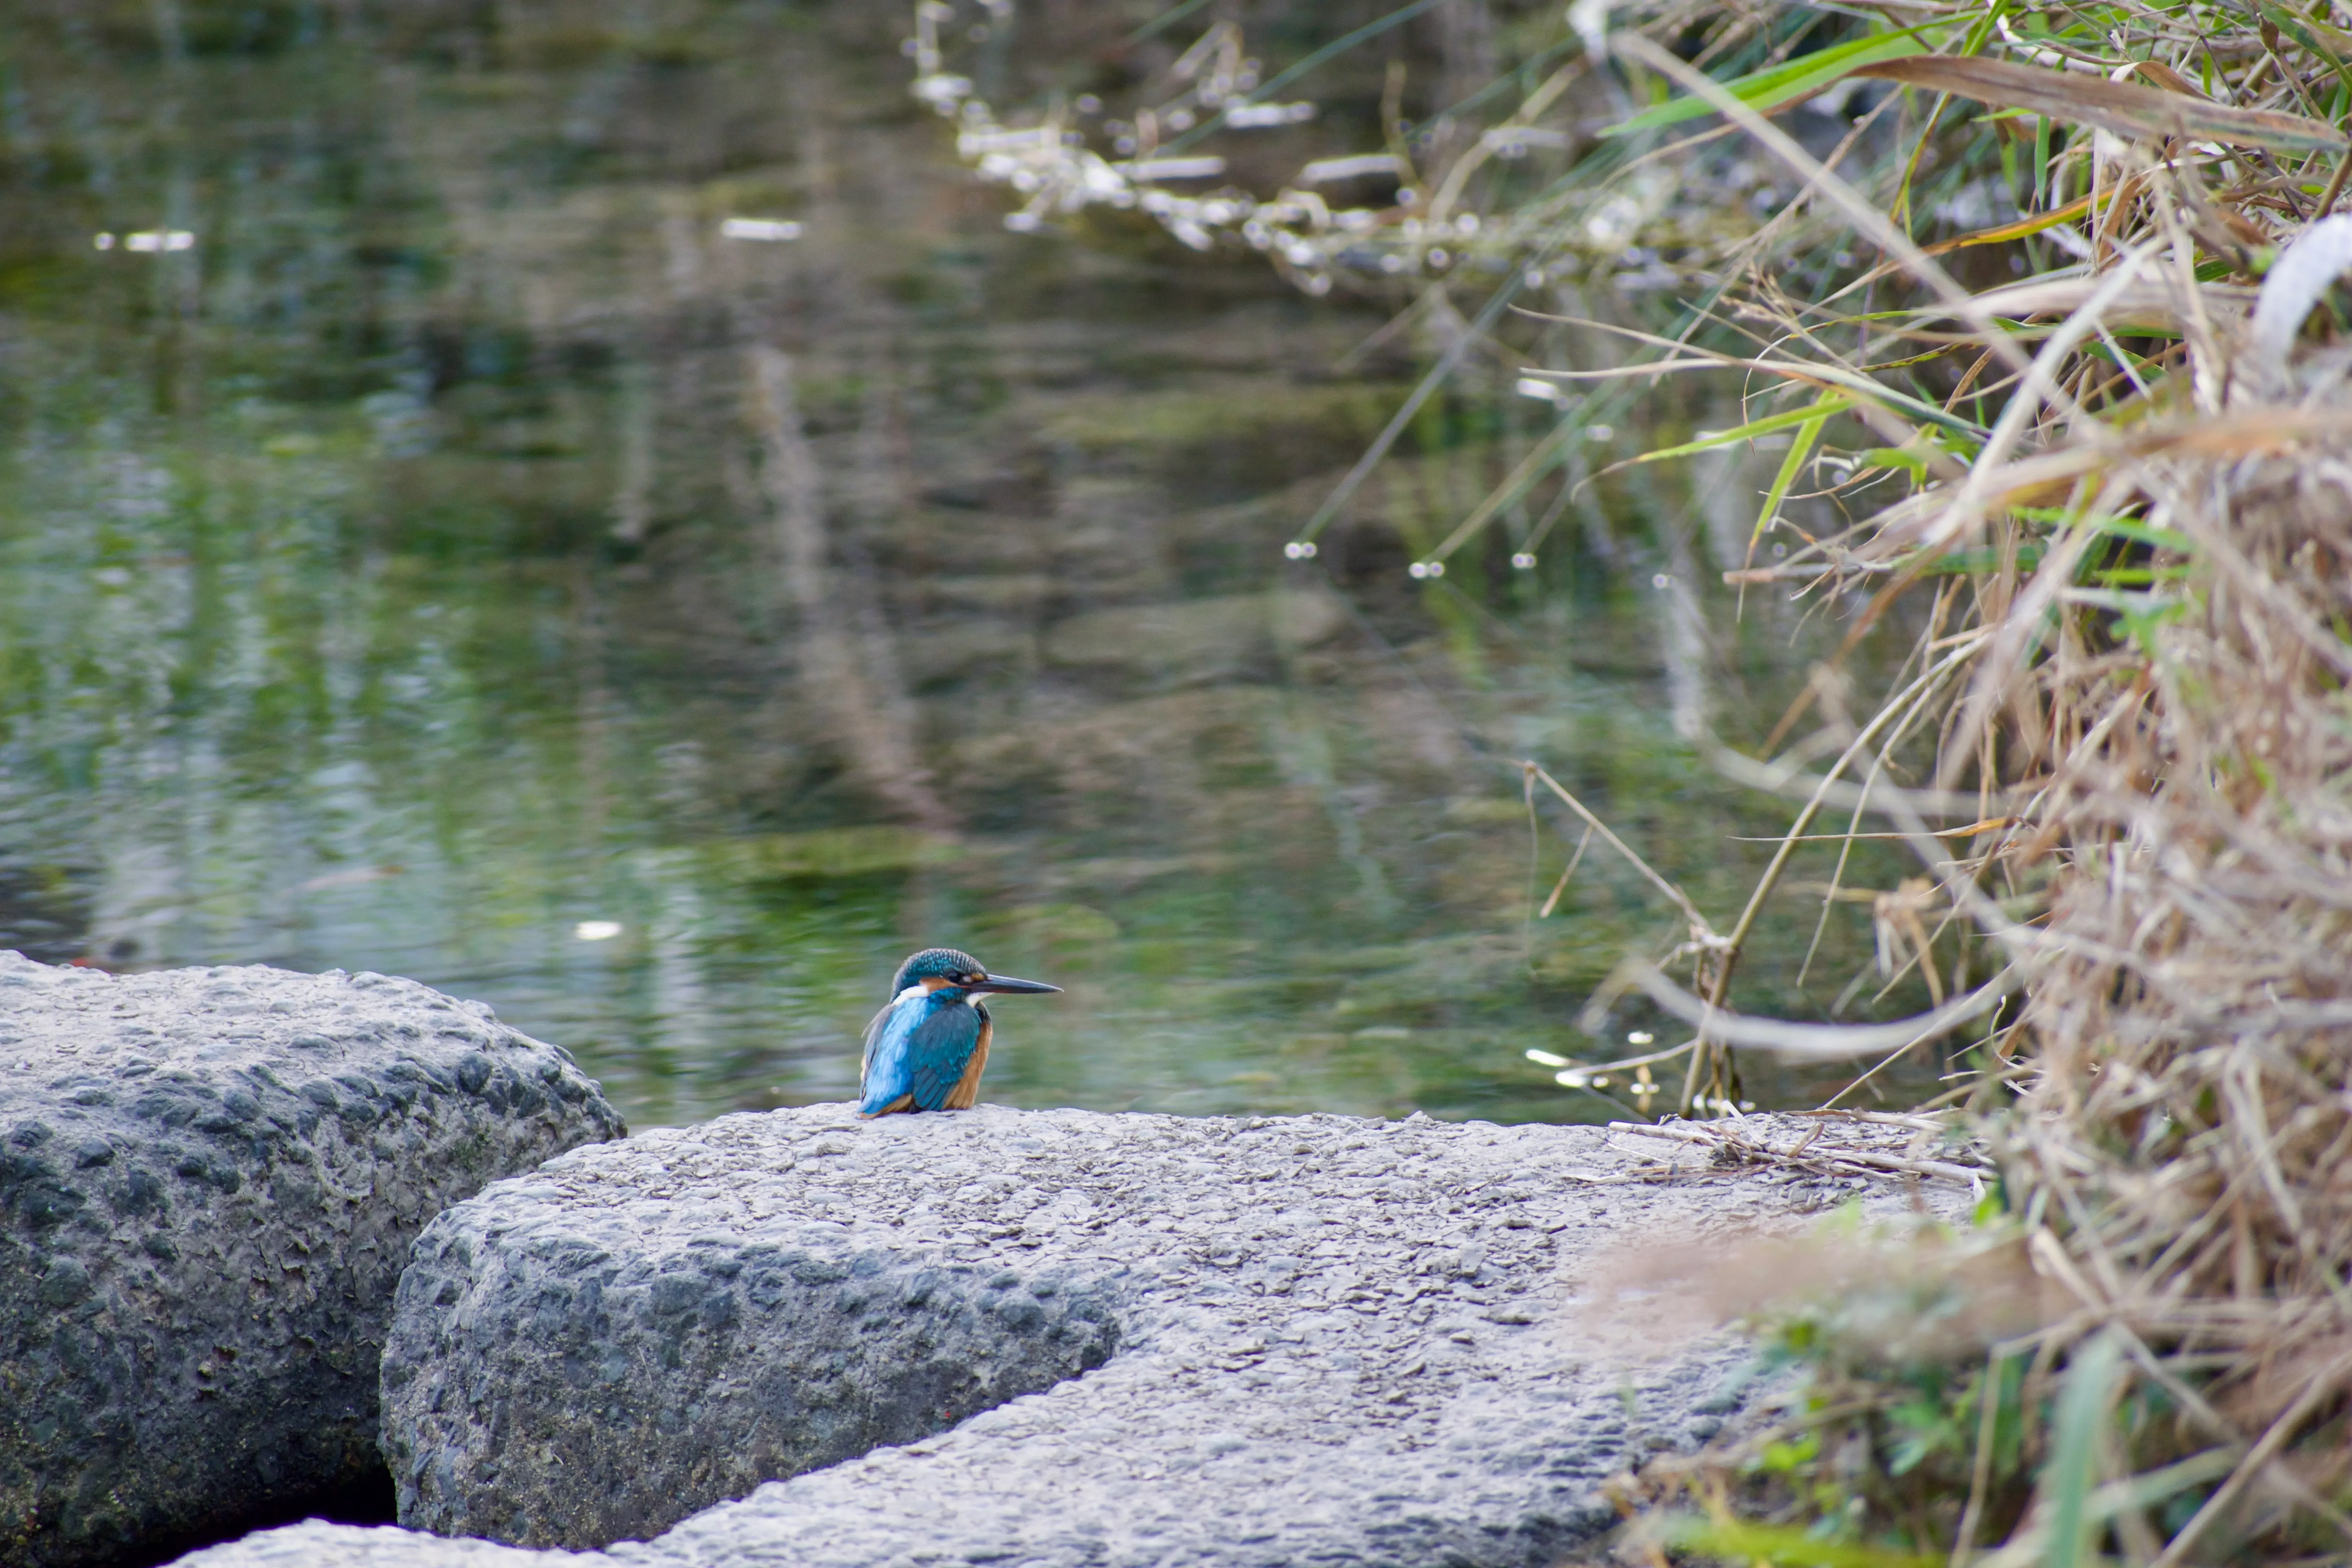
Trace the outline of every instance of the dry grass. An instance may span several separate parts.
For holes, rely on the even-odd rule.
[[[2328,217],[2345,185],[2352,43],[2340,6],[2130,0],[2063,7],[1918,3],[1832,12],[1691,2],[1570,10],[1582,44],[1445,169],[1411,167],[1396,206],[1334,216],[1307,188],[1171,205],[1129,166],[1096,182],[1206,246],[1213,215],[1319,290],[1357,265],[1416,278],[1460,328],[1432,267],[1486,255],[1510,265],[1400,421],[1504,314],[1522,283],[1611,264],[1628,234],[1684,233],[1652,267],[1682,269],[1693,311],[1666,336],[1576,321],[1585,343],[1612,331],[1632,357],[1529,368],[1563,389],[1691,374],[1738,377],[1748,422],[1647,459],[1750,442],[1783,446],[1739,584],[1847,617],[1847,653],[1902,626],[1917,640],[1874,702],[1834,660],[1753,756],[1696,729],[1690,738],[1732,778],[1802,800],[1780,853],[1737,920],[1718,923],[1654,874],[1689,932],[1664,964],[1629,963],[1618,977],[1692,1022],[1683,1086],[1685,1110],[1736,1105],[1735,1047],[1886,1059],[1965,1027],[1978,1031],[1979,1072],[1948,1098],[1953,1135],[1990,1150],[2002,1181],[1972,1247],[2002,1264],[1927,1272],[1969,1322],[1965,1299],[2029,1268],[2040,1307],[2004,1338],[1892,1352],[1834,1305],[1780,1321],[1781,1350],[1817,1369],[1812,1403],[1742,1447],[1628,1484],[1628,1500],[1696,1495],[1711,1511],[1675,1538],[1691,1550],[1759,1562],[2248,1563],[2352,1550],[2347,1423],[2352,1362],[2352,349],[2329,290],[2352,264],[2352,216]],[[1849,1027],[1743,1016],[1733,983],[1748,932],[1792,895],[1840,900],[1843,843],[1892,833],[1916,851],[1919,876],[1871,900],[1887,968],[1919,971],[1937,1005],[1905,1025]],[[1741,142],[1776,161],[1794,195],[1753,225],[1703,235],[1658,192],[1662,160],[1698,173]],[[1923,244],[1928,174],[1971,162],[2012,213]],[[1780,114],[1854,79],[1890,86],[1818,159]],[[1235,39],[1217,33],[1173,72],[1202,113],[1252,102]],[[1413,571],[1430,576],[1562,459],[1553,441]],[[1498,169],[1533,145],[1558,150],[1569,173],[1531,196],[1483,199]],[[1084,184],[1056,124],[1035,142],[1075,171],[1021,165],[1033,218]],[[1531,763],[1528,775],[1581,816],[1580,834],[1640,864],[1640,854]],[[1855,247],[1833,289],[1790,285],[1799,258]],[[2014,258],[2024,279],[1986,289],[1987,262]],[[1595,143],[1591,115],[1605,100],[1617,121]],[[1333,498],[1290,548],[1303,560]]]
[[[2322,217],[2340,187],[2344,139],[2305,111],[2338,94],[2347,39],[2297,12],[2256,26],[2182,7],[2096,6],[2105,25],[2000,63],[1918,58],[1868,70],[2074,122],[2076,261],[2022,288],[1969,295],[1881,215],[1736,98],[1639,37],[1619,50],[1709,100],[1803,171],[1817,200],[1840,205],[1917,301],[1903,317],[1859,320],[1788,299],[1759,264],[1720,309],[1753,343],[1742,364],[1812,395],[1800,443],[1822,436],[1822,412],[1867,422],[1921,481],[1746,581],[1866,592],[1865,621],[1907,593],[1934,597],[1905,686],[1858,726],[1832,715],[1826,774],[1904,778],[1904,733],[1932,732],[1930,795],[1884,786],[1873,805],[1911,839],[1936,894],[1927,921],[1969,924],[2021,990],[1968,1107],[2002,1167],[2006,1203],[1993,1233],[2060,1291],[2064,1310],[1996,1346],[1981,1374],[1941,1384],[1948,1410],[1981,1415],[1966,1474],[1876,1531],[1961,1561],[2265,1561],[2352,1545],[2344,1426],[2352,1364],[2352,354],[2305,320],[2352,260],[2352,217]],[[1828,1385],[1872,1408],[1809,1425],[1864,1444],[1857,1476],[1885,1462],[1903,1359],[1858,1352]],[[1700,1051],[1763,1027],[1726,1019],[1721,949],[1696,955]],[[1688,1543],[1775,1561],[1803,1561],[1803,1545],[1737,1523],[1727,1508]],[[1925,419],[1915,389],[1872,366],[1936,351],[1952,393]],[[2003,1365],[2023,1363],[2013,1452],[1996,1455]],[[1975,820],[1959,838],[1930,830],[1973,790]],[[2224,60],[2217,105],[2191,84]]]

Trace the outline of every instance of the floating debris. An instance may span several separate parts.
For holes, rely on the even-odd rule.
[[[119,237],[110,232],[100,231],[93,237],[93,248],[101,251],[111,251],[120,243],[122,247],[133,252],[149,253],[176,252],[194,248],[196,237],[192,231],[168,229],[133,232]]]
[[[721,237],[762,242],[780,242],[799,239],[804,232],[803,225],[797,221],[736,216],[724,219],[719,227]]]
[[[1302,185],[1316,185],[1376,175],[1385,175],[1402,179],[1411,173],[1402,159],[1387,153],[1348,156],[1310,162],[1301,170],[1297,183]]]
[[[1285,104],[1244,104],[1235,106],[1226,111],[1223,124],[1232,129],[1264,128],[1301,123],[1313,120],[1318,112],[1318,105],[1310,101],[1297,101]]]
[[[1223,174],[1226,168],[1226,160],[1216,155],[1187,158],[1160,158],[1138,160],[1112,165],[1115,170],[1134,180],[1212,178]]]

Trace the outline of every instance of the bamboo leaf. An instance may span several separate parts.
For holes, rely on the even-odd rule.
[[[1726,90],[1763,112],[1814,95],[1863,65],[1925,52],[1916,27],[1900,33],[1874,35],[1804,55],[1781,65],[1744,76],[1725,84]],[[1706,100],[1685,96],[1654,107],[1600,132],[1603,138],[1622,136],[1674,124],[1714,112]]]
[[[2243,110],[2175,92],[2093,76],[1991,59],[1924,56],[1859,64],[1849,74],[1886,80],[2097,127],[2131,140],[2177,136],[2292,151],[2344,149],[2349,144],[2344,133],[2317,121],[2275,111]]]

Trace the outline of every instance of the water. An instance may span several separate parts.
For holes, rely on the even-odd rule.
[[[1620,1114],[1521,1054],[1615,1055],[1656,1016],[1622,1005],[1598,1043],[1570,1019],[1624,950],[1672,942],[1671,914],[1623,865],[1591,857],[1554,918],[1528,920],[1569,846],[1549,810],[1532,845],[1517,759],[1538,758],[1727,918],[1785,816],[1708,777],[1675,733],[1675,704],[1710,701],[1728,733],[1761,733],[1826,642],[1792,610],[1706,587],[1740,542],[1740,469],[1644,473],[1576,512],[1537,573],[1512,573],[1502,535],[1429,584],[1404,572],[1548,427],[1499,363],[1438,403],[1307,563],[1279,548],[1397,404],[1421,363],[1381,302],[1303,299],[1255,260],[1194,258],[1143,227],[1015,236],[906,88],[892,8],[553,4],[480,9],[169,5],[19,6],[0,21],[0,946],[116,967],[236,962],[400,973],[470,997],[580,1056],[637,1126],[848,1095],[859,1030],[909,949],[950,942],[1068,994],[1002,1003],[992,1100],[1188,1112],[1315,1110],[1566,1120]],[[1820,906],[1795,897],[1761,935],[1745,1005],[1822,1010],[1870,954],[1867,913],[1836,911],[1808,991],[1788,984]],[[1756,1067],[1750,1090],[1793,1104],[1843,1080]],[[1676,650],[1672,601],[1696,592],[1706,627]]]

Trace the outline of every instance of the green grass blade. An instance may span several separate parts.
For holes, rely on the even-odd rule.
[[[1160,13],[1129,35],[1123,41],[1122,47],[1132,47],[1201,9],[1209,0],[1182,0],[1178,4]]]
[[[1505,507],[1520,499],[1544,475],[1564,459],[1562,454],[1570,442],[1582,435],[1586,425],[1580,419],[1564,420],[1527,455],[1518,467],[1479,504],[1440,544],[1422,558],[1439,562],[1449,556]]]
[[[1830,416],[1826,414],[1816,414],[1800,425],[1766,499],[1751,536],[1750,548],[1760,540],[1776,517],[1796,477],[1803,467]]]
[[[2315,22],[2270,0],[2256,0],[2256,10],[2275,27],[2302,45],[2315,57],[2329,65],[2347,89],[2352,89],[2352,68],[2347,68],[2346,57],[2352,52],[2352,37],[2342,30]]]
[[[2104,1332],[2090,1341],[2072,1361],[2056,1414],[2052,1458],[2042,1476],[2042,1490],[2052,1521],[2043,1561],[2046,1568],[2081,1568],[2089,1552],[2092,1521],[2087,1506],[2099,1462],[2100,1439],[2119,1372],[2120,1346],[2115,1337]]]
[[[1801,365],[1793,362],[1727,362],[1820,386],[1823,384],[1845,389],[1855,403],[1867,402],[1914,422],[1945,429],[1965,445],[1967,452],[1972,456],[1987,437],[1986,429],[1927,400],[1893,389],[1861,374],[1831,364]],[[1532,379],[1573,383],[1577,378],[1573,374],[1548,372],[1530,368],[1521,373]]]
[[[1634,459],[1638,464],[1664,460],[1726,447],[1795,426],[1821,421],[1851,406],[1852,398],[1835,395],[1820,399],[1808,406],[1760,418],[1732,429],[1713,433],[1678,445],[1650,451]]]
[[[1769,1563],[1777,1568],[1944,1568],[1946,1559],[1866,1545],[1822,1540],[1800,1528],[1686,1516],[1667,1521],[1663,1532],[1666,1545],[1700,1555],[1739,1562]]]
[[[1927,47],[1917,36],[1924,28],[1915,27],[1897,33],[1874,35],[1811,53],[1780,66],[1746,75],[1725,84],[1727,91],[1760,111],[1768,111],[1793,100],[1812,96],[1860,66],[1925,53]],[[1677,123],[1715,112],[1706,100],[1685,96],[1654,107],[1600,132],[1602,139],[1619,137]]]

